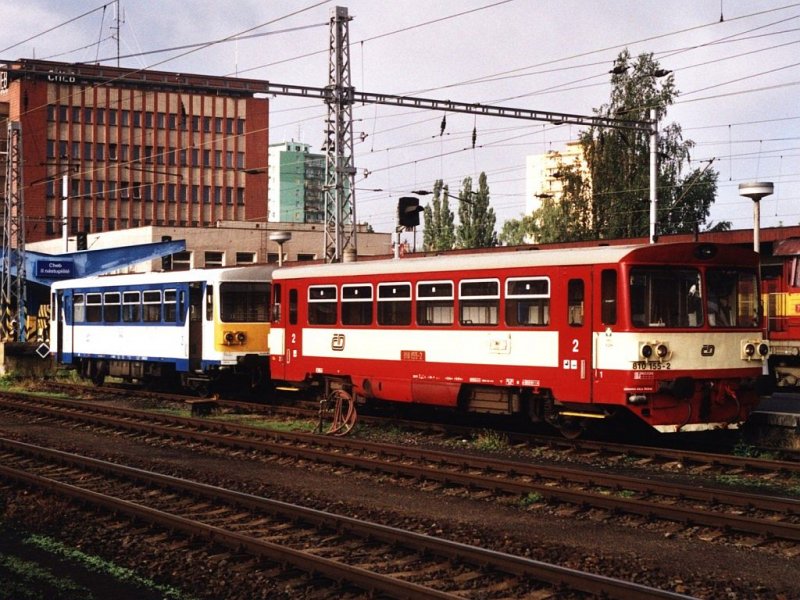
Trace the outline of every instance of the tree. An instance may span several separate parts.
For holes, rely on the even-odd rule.
[[[443,180],[437,180],[433,187],[433,197],[430,203],[424,207],[424,226],[423,247],[424,251],[436,251],[451,250],[455,243],[455,236],[454,215],[449,206],[448,198],[449,194],[448,187],[443,185]]]
[[[505,221],[501,232],[499,236],[500,243],[510,246],[514,246],[524,244],[530,227],[528,223],[530,216],[522,216],[521,220],[510,219]]]
[[[600,238],[638,237],[649,233],[650,136],[648,132],[600,127],[592,127],[580,136],[592,184],[594,228]],[[659,128],[657,153],[658,157],[657,194],[659,205],[657,217],[657,232],[663,234],[693,231],[707,220],[716,192],[716,172],[699,173],[697,169],[684,178],[682,173],[695,143],[683,139],[680,125],[673,123]],[[596,115],[638,121],[649,121],[651,108],[655,108],[659,125],[663,122],[669,106],[673,104],[679,94],[672,74],[663,70],[651,54],[643,54],[632,60],[629,50],[623,50],[615,61],[611,79],[612,90],[609,103],[595,110]],[[690,193],[681,198],[682,190],[686,190],[693,178],[700,178],[701,184],[692,184]],[[679,214],[673,215],[673,210],[679,210]]]
[[[567,164],[560,160],[557,167],[562,185],[560,199],[553,196],[543,198],[541,206],[530,217],[529,229],[537,242],[593,240],[596,236],[593,226],[591,186],[581,173],[579,165]]]
[[[482,171],[479,176],[478,191],[472,192],[472,177],[465,178],[462,184],[462,189],[459,193],[459,206],[458,211],[460,223],[456,231],[456,245],[460,248],[471,248],[492,247],[498,244],[497,235],[494,229],[496,224],[496,216],[490,205],[490,197],[486,174]]]
[[[579,135],[586,164],[585,172],[577,166],[565,165],[562,196],[555,202],[544,202],[527,223],[526,229],[540,242],[639,237],[648,235],[650,216],[650,132],[606,127],[592,127]],[[617,56],[612,72],[610,101],[594,111],[597,116],[644,122],[650,121],[650,109],[655,107],[659,124],[657,190],[658,206],[656,230],[658,234],[693,232],[705,223],[716,195],[718,174],[707,166],[684,175],[694,143],[683,139],[681,127],[675,123],[662,125],[668,109],[679,95],[672,74],[662,69],[652,54],[643,54],[633,59],[627,49]]]

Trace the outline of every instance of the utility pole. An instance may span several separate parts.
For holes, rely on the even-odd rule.
[[[356,252],[357,247],[356,238],[357,226],[355,212],[355,172],[353,149],[352,107],[354,94],[350,76],[349,33],[349,19],[347,7],[334,7],[330,14],[329,83],[325,91],[325,101],[327,105],[326,136],[324,147],[326,155],[325,188],[325,227],[323,252],[326,262],[342,262],[346,252]]]
[[[25,243],[25,225],[22,177],[22,135],[21,124],[16,121],[8,121],[8,128],[6,158],[6,183],[4,209],[2,282],[0,284],[3,332],[7,340],[24,342],[26,337],[25,329],[26,317],[26,276]],[[16,319],[16,328],[8,319]]]

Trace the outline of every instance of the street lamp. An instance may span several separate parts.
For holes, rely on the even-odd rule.
[[[764,197],[772,194],[774,190],[774,186],[772,182],[749,182],[739,184],[739,195],[750,198],[754,203],[753,246],[756,253],[760,252],[760,200]]]
[[[283,244],[291,240],[292,236],[291,232],[281,231],[277,231],[269,234],[270,240],[275,242],[279,245],[278,266],[280,267],[282,266],[283,258]]]

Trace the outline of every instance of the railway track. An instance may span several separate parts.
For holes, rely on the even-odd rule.
[[[100,509],[226,547],[231,555],[255,557],[290,566],[316,578],[322,577],[341,586],[353,586],[374,594],[400,598],[455,598],[524,597],[541,589],[629,600],[689,598],[681,594],[433,537],[260,497],[171,476],[0,438],[0,477],[44,490]]]
[[[785,456],[787,460],[781,460],[756,456],[740,456],[711,450],[703,451],[655,444],[651,445],[612,442],[607,440],[575,439],[513,431],[502,431],[510,444],[535,449],[539,448],[557,451],[574,456],[639,459],[656,464],[681,464],[688,467],[703,467],[736,473],[800,475],[800,451],[788,449],[754,449],[769,455],[776,454]],[[274,415],[289,415],[314,421],[319,414],[314,402],[303,402],[303,406],[278,404],[268,404],[222,399],[215,400],[220,407],[247,413]],[[402,427],[412,430],[436,431],[455,436],[473,436],[480,428],[436,422],[361,414],[359,422]],[[119,387],[102,388],[71,384],[48,382],[47,388],[61,390],[71,394],[80,393],[92,395],[105,394],[138,398],[146,397],[159,401],[182,403],[191,398],[184,395],[158,393]]]
[[[646,521],[659,520],[680,524],[685,528],[711,528],[723,534],[751,536],[756,544],[768,541],[793,545],[800,540],[800,500],[706,488],[580,469],[535,464],[318,435],[280,432],[204,419],[180,417],[82,402],[3,393],[0,397],[0,407],[49,419],[63,419],[150,436],[156,436],[193,444],[202,443],[239,451],[246,449],[264,457],[288,458],[363,472],[392,476],[405,481],[424,481],[440,486],[455,486],[497,495],[509,495],[544,503],[574,506],[576,511],[592,508],[604,511],[609,515],[634,515]]]

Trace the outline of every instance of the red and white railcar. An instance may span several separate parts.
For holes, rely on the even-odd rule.
[[[283,268],[273,272],[273,319],[269,340],[272,379],[296,386],[318,386],[321,391],[361,402],[386,401],[446,406],[468,411],[516,414],[555,425],[567,433],[578,432],[594,420],[629,412],[662,432],[730,426],[743,422],[758,402],[762,367],[770,349],[762,336],[759,305],[758,258],[752,251],[728,245],[684,243],[465,254]]]

